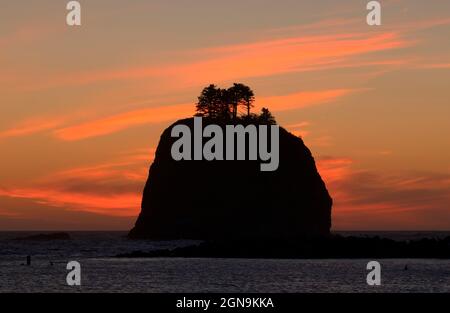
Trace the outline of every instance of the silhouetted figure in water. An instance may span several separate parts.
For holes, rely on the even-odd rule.
[[[27,264],[26,262],[27,266],[29,266],[31,265],[31,257],[29,254],[27,257]]]
[[[407,271],[408,270],[408,266],[406,265],[405,264],[404,271]]]

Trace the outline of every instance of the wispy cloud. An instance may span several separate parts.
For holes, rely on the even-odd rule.
[[[338,181],[342,181],[347,179],[351,173],[351,168],[349,167],[353,164],[353,160],[349,158],[343,158],[321,157],[317,162],[317,167],[319,172],[323,177],[327,183],[327,184],[331,184]]]
[[[286,125],[284,126],[288,131],[297,136],[302,137],[308,136],[310,132],[304,128],[307,128],[311,123],[307,121],[303,121],[298,123]]]
[[[192,115],[194,111],[194,104],[177,104],[179,105],[164,106],[152,108],[134,110],[93,120],[83,123],[58,129],[54,133],[57,138],[66,141],[72,141],[85,139],[93,137],[102,136],[118,132],[128,128],[134,127],[145,124],[156,123],[174,120]],[[304,108],[304,107],[331,102],[357,91],[350,89],[331,89],[333,90],[309,91],[290,94],[282,96],[262,97],[257,100],[257,107],[268,106],[274,111],[280,111]]]
[[[308,91],[301,92],[284,95],[280,96],[264,97],[257,99],[256,104],[259,107],[268,107],[275,112],[295,109],[299,109],[311,106],[318,105],[335,101],[343,97],[355,92],[360,91],[353,89],[329,89],[331,90]]]
[[[421,64],[416,66],[416,67],[426,69],[450,69],[450,63],[436,63],[434,64]]]
[[[132,216],[136,214],[141,197],[138,193],[106,194],[102,195],[93,193],[92,194],[86,193],[67,192],[62,190],[45,188],[13,188],[3,189],[0,189],[0,196],[5,196],[15,198],[21,198],[32,199],[37,203],[57,207],[62,207],[71,210],[77,210],[116,216]]]
[[[351,57],[373,52],[400,48],[408,46],[410,42],[402,38],[395,32],[375,34],[349,33],[332,36],[297,37],[274,40],[269,40],[247,44],[232,45],[214,48],[205,51],[205,56],[209,56],[207,60],[179,66],[173,69],[167,69],[167,74],[183,84],[192,85],[204,83],[211,77],[215,77],[221,81],[227,81],[246,78],[270,76],[293,72],[321,70],[329,66],[342,67],[352,63]]]
[[[157,87],[179,85],[185,88],[209,83],[212,76],[216,82],[245,79],[246,78],[271,76],[285,73],[320,70],[325,69],[330,66],[335,68],[348,66],[352,64],[352,57],[364,55],[370,53],[406,47],[411,45],[414,41],[402,38],[399,33],[393,31],[381,33],[364,33],[358,32],[329,35],[306,35],[277,39],[269,38],[251,43],[237,44],[207,48],[201,48],[194,52],[190,51],[184,52],[197,57],[186,62],[175,61],[164,65],[131,67],[119,69],[110,69],[73,73],[69,75],[53,74],[49,73],[48,79],[39,79],[31,77],[30,84],[36,89],[61,86],[74,86],[113,81],[136,80],[152,80]]]
[[[27,119],[15,125],[10,128],[0,131],[0,138],[18,137],[21,136],[29,135],[49,130],[53,129],[57,127],[62,126],[66,119],[65,117],[41,117],[35,118]]]
[[[420,20],[412,23],[401,23],[385,26],[381,32],[360,31],[360,19],[339,19],[323,20],[306,25],[296,25],[280,29],[266,30],[265,37],[253,42],[195,49],[177,52],[172,62],[157,65],[147,64],[118,68],[109,68],[68,73],[48,72],[44,80],[41,75],[33,76],[31,72],[25,77],[20,77],[20,83],[15,86],[37,89],[66,86],[89,85],[102,82],[121,81],[150,80],[158,88],[176,85],[186,87],[197,86],[210,82],[212,76],[216,82],[277,75],[286,73],[321,70],[353,66],[357,63],[356,57],[394,49],[409,47],[417,43],[417,39],[410,36],[413,31],[449,25],[450,19],[440,19]],[[33,38],[43,32],[30,29],[19,30],[13,38]],[[383,60],[379,57],[368,61],[367,65],[378,63],[383,66]],[[354,24],[354,31],[347,30]],[[384,66],[392,66],[386,62]],[[280,38],[280,33],[285,36]]]
[[[66,180],[72,180],[77,179],[85,181],[91,180],[99,180],[108,181],[112,179],[117,180],[136,181],[140,182],[144,181],[148,173],[148,165],[153,159],[155,152],[155,148],[149,149],[141,149],[129,152],[115,160],[99,164],[83,166],[60,171],[51,175],[47,180],[51,181]]]
[[[162,122],[192,115],[194,111],[192,104],[179,104],[177,105],[173,105],[142,109],[134,110],[97,119],[83,123],[59,129],[54,132],[55,136],[61,140],[70,141],[79,140],[113,133],[132,127],[145,124]]]
[[[71,115],[48,117],[38,117],[24,120],[0,132],[0,138],[25,136],[47,131],[51,131],[56,138],[66,141],[73,141],[112,134],[123,130],[141,125],[171,121],[193,115],[194,111],[194,103],[181,104],[158,106],[147,108],[133,110],[97,118],[94,116],[89,120],[85,122],[76,122],[81,119],[80,114],[75,113]],[[285,95],[262,97],[257,97],[256,111],[265,106],[268,107],[274,112],[298,109],[333,102],[350,94],[363,91],[362,89],[331,89],[327,90],[305,91]]]
[[[22,186],[0,187],[0,197],[27,199],[37,204],[60,208],[66,210],[87,212],[112,216],[134,216],[139,213],[142,188],[148,174],[148,167],[154,156],[154,148],[128,152],[113,160],[98,164],[66,169],[49,175]],[[0,215],[14,216],[18,214],[12,210],[0,211]]]
[[[36,41],[47,37],[55,33],[55,29],[50,27],[49,25],[45,25],[34,23],[36,24],[31,24],[22,26],[15,29],[9,33],[1,37],[0,38],[0,48],[5,49],[14,45]]]
[[[400,229],[422,230],[429,229],[447,229],[450,218],[450,212],[447,207],[450,202],[450,174],[399,172],[383,173],[366,170],[358,170],[353,167],[354,160],[346,158],[322,158],[317,161],[317,166],[333,198],[333,228],[338,229],[353,229],[358,230],[362,225],[367,230]]]

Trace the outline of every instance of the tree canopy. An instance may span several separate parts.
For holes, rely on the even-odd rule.
[[[196,105],[196,116],[199,116],[222,120],[235,120],[243,119],[265,124],[275,124],[276,122],[273,116],[267,108],[263,108],[260,115],[252,114],[250,109],[254,107],[255,96],[253,91],[250,87],[240,83],[234,83],[232,87],[225,89],[218,88],[216,85],[212,84],[204,88],[198,98],[198,101]],[[245,113],[240,116],[238,114],[239,108],[243,108]]]

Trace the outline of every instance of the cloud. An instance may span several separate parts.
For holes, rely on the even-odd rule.
[[[423,64],[417,65],[418,68],[429,69],[450,69],[450,63],[436,63],[434,64]]]
[[[115,216],[131,216],[136,214],[141,197],[138,193],[133,193],[111,194],[104,195],[84,193],[66,192],[62,190],[46,188],[12,188],[8,189],[2,188],[0,191],[0,196],[5,196],[15,198],[21,198],[32,199],[37,203],[57,207],[64,207],[70,209],[110,215]]]
[[[166,69],[166,75],[184,85],[193,86],[206,83],[210,77],[215,77],[217,81],[227,81],[255,77],[273,76],[287,73],[320,70],[332,67],[343,67],[352,63],[351,57],[372,52],[394,49],[408,46],[410,42],[403,39],[395,32],[390,33],[374,34],[349,33],[332,36],[315,36],[307,37],[303,36],[273,40],[268,40],[247,44],[230,45],[222,47],[218,47],[205,50],[205,56],[208,60],[195,62]]]
[[[0,38],[0,48],[5,49],[14,45],[32,42],[38,41],[48,37],[56,32],[55,29],[48,25],[37,25],[36,24],[22,26],[15,29],[11,32],[5,35]]]
[[[5,215],[0,212],[0,229],[3,231],[13,231],[36,230],[37,228],[48,231],[59,231],[63,229],[67,231],[107,231],[116,230],[127,231],[131,229],[135,222],[136,216],[111,216],[87,212],[65,210],[58,207],[53,207],[39,204],[27,199],[14,198],[6,204],[3,200],[2,205],[10,212],[14,212],[14,215],[9,214]]]
[[[318,105],[335,101],[342,97],[346,96],[357,91],[353,89],[329,89],[331,90],[309,91],[299,92],[281,96],[264,97],[257,99],[256,104],[259,107],[269,107],[273,112],[281,111],[304,108],[310,106]]]
[[[96,83],[116,81],[152,80],[152,84],[157,88],[172,86],[195,87],[209,83],[213,77],[215,82],[222,82],[257,77],[263,77],[295,72],[320,70],[350,66],[353,62],[354,57],[364,55],[375,52],[403,48],[410,45],[415,41],[403,39],[397,31],[376,33],[354,32],[347,32],[330,35],[299,35],[286,38],[268,38],[250,43],[238,44],[199,49],[195,51],[182,51],[179,58],[172,62],[161,65],[145,65],[137,67],[98,70],[94,71],[72,72],[68,76],[61,73],[49,73],[47,80],[39,79],[31,77],[30,86],[37,89],[66,86],[90,85]],[[179,61],[184,57],[189,56],[189,61]]]
[[[25,120],[21,122],[10,128],[0,131],[0,138],[5,138],[16,137],[34,134],[48,130],[50,130],[62,125],[66,120],[64,117],[39,117],[37,118],[33,118]]]
[[[30,88],[34,90],[66,86],[76,86],[115,81],[151,80],[155,88],[179,86],[186,88],[209,83],[212,76],[216,82],[220,82],[258,77],[263,77],[295,72],[313,71],[354,66],[356,56],[371,55],[372,53],[408,47],[418,42],[409,35],[416,31],[450,24],[450,19],[419,20],[412,23],[399,23],[392,26],[384,26],[382,31],[377,32],[357,31],[360,19],[328,19],[305,25],[291,26],[286,29],[269,29],[265,31],[266,37],[252,42],[173,52],[173,62],[158,65],[146,64],[121,68],[108,68],[67,73],[61,72],[46,73],[46,80],[39,74],[10,79],[11,86]],[[49,30],[39,31],[31,29],[23,29],[14,34],[13,38],[34,38],[41,33],[47,33]],[[367,62],[367,65],[378,63],[372,60]],[[354,31],[347,31],[353,26]],[[286,36],[279,39],[280,34]],[[383,62],[378,55],[378,61]]]
[[[327,184],[330,184],[346,180],[351,174],[351,170],[350,166],[353,164],[353,160],[349,158],[341,158],[323,157],[317,160],[316,165],[320,174],[322,175]]]
[[[114,133],[128,128],[151,123],[156,123],[173,120],[179,118],[192,115],[193,113],[193,104],[180,104],[178,105],[163,106],[152,108],[140,109],[126,112],[114,115],[67,127],[56,130],[53,134],[59,139],[69,141],[79,140]]]
[[[179,104],[146,108],[133,110],[99,118],[94,118],[89,121],[66,126],[75,117],[80,118],[80,114],[75,114],[58,117],[39,117],[25,120],[6,130],[0,131],[0,138],[4,138],[24,136],[47,131],[52,131],[54,136],[60,140],[69,141],[75,141],[95,137],[108,135],[122,131],[126,129],[142,125],[172,121],[189,116],[192,116],[194,112],[194,103],[186,103],[184,104]],[[298,109],[333,102],[345,96],[358,92],[363,91],[363,89],[331,89],[327,90],[305,91],[285,95],[262,97],[257,98],[256,105],[256,111],[263,107],[268,107],[274,112]]]
[[[311,125],[311,123],[307,121],[303,121],[298,123],[286,125],[284,126],[288,131],[297,136],[302,137],[308,136],[310,132],[307,130],[304,129]]]
[[[89,181],[87,180],[107,181],[112,179],[118,181],[124,180],[128,183],[132,181],[141,182],[145,180],[148,173],[148,164],[153,160],[155,152],[154,148],[149,149],[141,149],[127,153],[126,155],[117,160],[89,166],[82,166],[68,169],[52,174],[47,180],[53,181],[58,180],[74,180]]]
[[[341,31],[346,28],[350,26],[356,26],[361,23],[361,18],[344,18],[336,17],[338,18],[324,19],[319,21],[304,25],[294,25],[282,27],[274,28],[267,30],[267,32],[276,34],[280,34],[284,35],[287,33],[295,33],[309,31],[316,32],[325,32],[327,33]]]
[[[148,172],[149,163],[153,159],[155,149],[141,149],[129,152],[114,160],[95,165],[72,168],[54,173],[33,182],[27,186],[14,186],[7,188],[0,188],[0,196],[9,198],[26,199],[36,204],[59,208],[64,210],[86,212],[118,217],[136,216],[140,211],[141,194]],[[7,216],[14,216],[18,214],[13,210],[2,210],[0,215]]]
[[[322,157],[317,159],[316,165],[333,199],[333,228],[343,230],[383,230],[406,229],[414,230],[439,229],[448,229],[450,225],[450,174],[398,172],[380,173],[354,168],[355,161],[349,158]],[[65,210],[100,214],[109,216],[124,217],[136,216],[139,212],[142,188],[147,176],[148,166],[154,154],[154,149],[145,149],[125,153],[117,159],[99,164],[60,171],[33,183],[32,187],[20,186],[22,187],[0,188],[0,196],[15,199],[24,199],[36,204]],[[4,209],[0,212],[1,216],[17,217],[17,211]]]
[[[194,104],[179,104],[174,105],[143,109],[134,110],[90,121],[80,124],[66,127],[56,130],[53,134],[59,139],[67,141],[72,141],[107,135],[121,131],[128,128],[146,124],[170,121],[192,115],[194,111]],[[334,101],[342,97],[357,91],[350,89],[332,89],[330,90],[312,91],[300,92],[282,96],[264,97],[259,98],[256,102],[257,106],[268,106],[274,111],[282,111],[302,108]]]
[[[20,214],[17,213],[17,212],[3,208],[1,208],[0,211],[0,215],[2,218],[7,217],[16,217],[20,215]]]
[[[433,18],[435,19],[416,20],[412,22],[408,21],[409,22],[400,23],[396,25],[391,26],[392,29],[396,29],[403,32],[408,33],[412,33],[416,32],[420,30],[424,30],[436,27],[445,26],[450,25],[450,18]]]
[[[333,199],[333,228],[343,230],[385,230],[406,229],[413,230],[450,229],[450,174],[401,172],[383,173],[366,170],[357,170],[353,168],[354,161],[347,158],[322,158],[317,161],[317,167],[322,176]]]

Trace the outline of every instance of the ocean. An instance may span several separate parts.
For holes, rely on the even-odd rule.
[[[126,238],[126,232],[68,232],[72,239],[60,241],[18,241],[12,239],[38,233],[40,232],[0,232],[0,292],[148,292],[152,293],[195,292],[265,293],[334,292],[402,292],[431,292],[446,293],[450,292],[450,260],[438,259],[380,259],[381,269],[381,286],[369,286],[365,280],[369,271],[365,268],[370,259],[276,259],[176,258],[115,258],[117,254],[165,248],[172,248],[195,244],[195,241],[131,241]],[[344,235],[378,236],[401,240],[414,239],[426,237],[442,237],[449,236],[450,232],[338,232]],[[66,277],[69,272],[66,268],[69,261],[78,261],[81,266],[81,286],[67,286]],[[26,258],[31,255],[31,266],[26,266]]]

